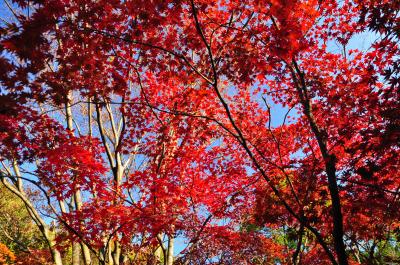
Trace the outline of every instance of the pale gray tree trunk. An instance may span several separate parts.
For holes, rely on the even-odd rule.
[[[167,255],[167,260],[166,265],[173,265],[174,259],[174,235],[170,235],[172,236],[169,236],[168,244]]]
[[[75,265],[80,265],[80,264],[81,248],[82,250],[84,263],[85,265],[89,265],[92,263],[90,253],[88,246],[83,243],[74,243],[72,247],[73,248],[72,255],[72,264]],[[73,119],[71,105],[72,96],[70,92],[67,96],[67,101],[65,105],[66,117],[67,123],[67,127],[71,132],[73,129]],[[82,198],[81,193],[79,187],[77,187],[73,197],[75,205],[75,209],[79,212],[82,208]]]

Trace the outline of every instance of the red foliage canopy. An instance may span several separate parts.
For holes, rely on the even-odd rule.
[[[399,231],[399,152],[400,148],[399,29],[399,0],[363,1],[272,0],[268,1],[143,1],[139,0],[119,1],[28,1],[13,1],[23,12],[15,14],[15,20],[0,27],[1,74],[0,121],[0,155],[3,162],[27,167],[36,178],[33,182],[45,193],[52,212],[67,232],[59,235],[85,243],[93,251],[117,247],[115,241],[122,245],[124,254],[159,245],[163,248],[161,236],[184,238],[188,244],[175,259],[178,264],[206,264],[216,262],[227,264],[352,264],[373,262],[375,253],[359,250],[388,240]],[[367,49],[362,49],[359,39],[366,34],[376,38]],[[53,204],[71,199],[75,204],[67,210]],[[16,183],[15,175],[8,171],[8,177]]]

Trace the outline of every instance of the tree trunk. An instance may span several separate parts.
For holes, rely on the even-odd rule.
[[[54,240],[55,234],[53,230],[46,226],[39,226],[39,228],[44,236],[47,242],[55,265],[63,265],[63,263],[61,255],[59,251],[57,250],[55,241]]]
[[[86,244],[81,243],[82,252],[83,256],[84,265],[92,265],[92,261],[90,251]]]
[[[326,165],[326,172],[328,176],[328,183],[332,204],[333,229],[333,235],[336,253],[338,257],[339,265],[348,265],[346,250],[345,252],[345,246],[343,240],[344,231],[343,230],[343,218],[341,210],[341,206],[339,192],[337,184],[335,162],[327,160]],[[334,158],[329,159],[333,160]]]
[[[294,80],[301,103],[303,107],[303,111],[308,121],[312,131],[316,139],[325,164],[325,170],[328,180],[328,186],[332,204],[333,233],[335,251],[337,256],[339,265],[348,265],[347,256],[343,239],[344,234],[343,225],[343,219],[339,191],[337,184],[336,171],[336,157],[332,154],[329,153],[327,146],[327,133],[323,129],[319,128],[314,118],[312,111],[312,106],[309,97],[308,98],[306,83],[303,74],[298,67],[297,63],[293,61],[295,72],[292,68],[292,72]]]
[[[80,265],[80,244],[76,242],[75,241],[72,245],[72,265]]]
[[[174,253],[174,235],[170,235],[172,236],[169,236],[168,244],[167,255],[167,260],[166,265],[173,265]]]
[[[72,264],[75,265],[75,264],[79,265],[80,263],[80,249],[82,249],[84,263],[85,265],[89,265],[92,263],[89,249],[84,243],[78,244],[80,243],[75,243],[73,244],[72,259]],[[72,96],[70,92],[67,96],[67,101],[65,105],[65,106],[67,125],[68,130],[72,131],[73,129],[73,122],[71,104],[71,98]],[[75,210],[80,211],[82,207],[82,200],[81,193],[79,187],[77,187],[75,192],[74,194]]]
[[[63,265],[63,264],[60,252],[54,248],[52,248],[51,251],[52,257],[54,261],[55,265]]]
[[[115,241],[114,244],[113,253],[112,251],[112,256],[114,264],[115,265],[120,265],[121,249],[120,245],[118,241]]]

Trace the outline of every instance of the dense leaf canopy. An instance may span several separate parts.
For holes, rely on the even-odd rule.
[[[400,32],[399,0],[268,0],[222,1],[92,0],[16,0],[11,2],[5,1],[0,30],[0,141],[1,179],[4,186],[19,197],[43,235],[55,264],[227,264],[381,264],[385,262],[399,262],[400,200],[399,156],[400,128],[399,36]]]

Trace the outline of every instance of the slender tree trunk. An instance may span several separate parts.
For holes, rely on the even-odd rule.
[[[55,232],[43,222],[44,223],[39,225],[39,230],[43,232],[42,233],[44,236],[47,242],[55,265],[63,265],[63,263],[62,258],[60,253],[57,249],[56,247],[56,243],[54,239],[55,237]]]
[[[80,244],[78,242],[74,242],[72,245],[72,265],[80,265],[80,251],[81,253]]]
[[[297,246],[292,258],[293,262],[294,265],[299,264],[300,264],[300,255],[299,255],[301,251],[303,238],[304,230],[304,225],[302,224],[300,224],[300,228],[298,234],[298,239]]]
[[[63,265],[62,258],[60,252],[53,247],[52,249],[51,247],[51,251],[52,257],[54,261],[55,265]]]
[[[74,265],[80,265],[80,259],[81,251],[80,244],[77,242],[72,242],[72,247],[71,260],[71,264]],[[75,201],[72,197],[70,203],[68,203],[69,208],[69,212],[73,212],[74,211],[74,207]]]
[[[121,249],[120,245],[118,241],[114,241],[114,248],[112,254],[114,265],[120,265]]]
[[[119,195],[120,184],[121,184],[125,169],[123,164],[121,154],[119,150],[122,135],[124,130],[125,123],[123,114],[120,123],[122,127],[116,124],[112,111],[112,107],[108,104],[105,105],[114,138],[113,145],[113,151],[110,147],[107,142],[106,135],[102,119],[101,110],[98,104],[98,99],[95,99],[95,108],[97,116],[96,120],[98,125],[101,140],[106,150],[107,157],[113,174],[114,180],[114,187],[115,197],[113,202],[115,206],[120,203]],[[122,255],[122,250],[120,244],[117,239],[111,239],[107,244],[108,253],[105,254],[108,256],[108,261],[110,265],[119,265]],[[118,233],[116,233],[114,237],[118,238]],[[91,112],[90,107],[88,112]],[[117,229],[117,226],[114,227]]]
[[[329,153],[327,146],[327,132],[318,127],[313,115],[311,102],[308,96],[306,84],[303,74],[298,67],[297,63],[293,61],[295,72],[292,68],[292,73],[301,103],[303,107],[303,111],[308,121],[312,131],[317,140],[325,165],[325,170],[328,180],[328,184],[332,205],[333,234],[335,250],[338,260],[339,265],[347,265],[348,263],[347,256],[343,239],[344,234],[343,221],[339,191],[337,184],[336,171],[336,157],[332,154]]]
[[[170,235],[169,238],[168,243],[167,256],[167,260],[166,265],[173,265],[174,259],[174,235]]]
[[[339,192],[337,184],[335,162],[329,160],[333,160],[335,158],[331,158],[326,162],[326,170],[328,177],[328,182],[332,203],[333,228],[333,234],[336,253],[338,257],[339,263],[341,265],[348,265],[346,250],[345,252],[345,245],[343,239],[344,232],[343,227],[343,218],[341,210],[341,206]]]
[[[81,243],[82,252],[83,256],[84,265],[91,265],[92,263],[92,261],[90,251],[86,244]]]
[[[114,259],[112,254],[113,242],[109,242],[109,244],[107,253],[108,259],[108,263],[106,264],[111,265],[115,265],[114,263]]]
[[[83,261],[85,265],[91,265],[92,263],[91,258],[90,251],[87,245],[83,243],[81,243],[80,242],[79,247],[82,251]],[[82,209],[82,202],[81,193],[79,189],[74,193],[75,208],[79,211]]]
[[[73,254],[72,261],[73,265],[78,265],[80,264],[80,260],[81,250],[82,249],[83,258],[84,262],[85,265],[89,265],[92,263],[89,248],[83,243],[75,243],[74,242],[73,247],[72,256]],[[67,96],[67,101],[65,105],[65,106],[67,125],[68,130],[72,131],[73,129],[73,122],[71,104],[71,98],[72,96],[70,92]],[[79,187],[76,187],[76,192],[75,190],[74,197],[75,209],[79,212],[82,208],[82,198],[81,193]]]

